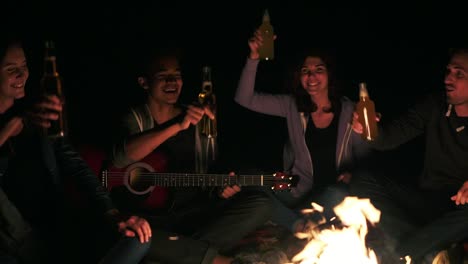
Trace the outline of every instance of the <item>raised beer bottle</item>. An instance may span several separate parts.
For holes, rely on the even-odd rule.
[[[262,23],[259,28],[259,30],[262,36],[263,40],[263,44],[259,49],[259,58],[263,60],[273,60],[274,58],[274,30],[270,22],[270,17],[268,11],[269,10],[265,10],[263,17]]]
[[[216,99],[215,95],[213,91],[213,86],[211,76],[211,69],[208,65],[202,68],[202,89],[198,97],[199,103],[203,105],[209,105],[214,114],[216,115]],[[199,126],[199,132],[203,135],[209,138],[213,138],[217,136],[217,130],[216,117],[212,120],[206,115],[204,115],[201,120]]]
[[[358,119],[360,123],[363,127],[363,131],[362,136],[365,140],[372,141],[376,138],[378,133],[376,117],[375,106],[374,102],[370,98],[365,83],[360,83],[359,85],[360,89],[359,94],[359,101],[356,106],[356,111],[359,115]]]
[[[44,130],[48,137],[53,138],[60,138],[65,136],[67,132],[67,128],[65,112],[65,99],[64,92],[62,84],[62,80],[57,69],[57,61],[55,45],[54,41],[46,41],[45,44],[44,65],[43,74],[41,80],[41,91],[43,95],[56,95],[61,100],[62,104],[62,112],[58,113],[60,117],[55,121],[51,121],[51,126]]]

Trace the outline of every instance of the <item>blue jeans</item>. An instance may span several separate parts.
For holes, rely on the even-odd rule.
[[[150,247],[151,241],[143,243],[140,243],[138,237],[122,237],[107,253],[99,263],[100,264],[134,264],[138,263],[143,259]]]
[[[363,198],[369,198],[372,204],[381,211],[381,218],[377,227],[381,235],[377,240],[376,250],[385,255],[395,255],[394,257],[410,256],[414,260],[422,259],[426,254],[446,248],[451,244],[465,239],[468,234],[468,205],[457,205],[449,198],[458,191],[458,187],[441,190],[423,190],[402,184],[384,175],[377,176],[364,173],[354,178],[351,187],[351,193]]]

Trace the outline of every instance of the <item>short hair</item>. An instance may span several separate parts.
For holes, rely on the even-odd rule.
[[[448,53],[449,57],[450,58],[456,55],[464,54],[468,54],[468,47],[459,47],[457,48],[450,48]]]
[[[154,68],[156,62],[160,61],[165,58],[176,58],[181,65],[183,56],[181,48],[176,47],[168,47],[155,46],[147,48],[145,52],[141,54],[137,57],[137,68],[136,68],[138,76],[143,76],[147,77],[152,75],[158,70]]]

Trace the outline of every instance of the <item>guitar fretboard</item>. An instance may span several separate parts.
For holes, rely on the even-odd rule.
[[[130,177],[130,181],[137,181],[142,184],[152,185],[164,187],[196,187],[234,185],[234,184],[244,186],[262,186],[272,184],[275,180],[275,175],[239,175],[231,176],[224,174],[199,174],[177,173],[154,173],[144,172]],[[106,182],[110,184],[114,184],[122,181],[124,177],[126,177],[125,173],[103,171],[103,176]]]

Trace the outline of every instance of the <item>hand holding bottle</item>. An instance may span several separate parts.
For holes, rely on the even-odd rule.
[[[359,84],[359,100],[356,104],[356,108],[355,110],[358,121],[356,124],[356,130],[358,130],[364,140],[371,141],[375,140],[378,135],[377,118],[378,120],[377,114],[375,110],[375,106],[374,101],[370,99],[368,91],[366,87],[366,83],[363,82]],[[359,130],[359,124],[361,125]]]
[[[186,114],[184,118],[180,124],[181,126],[181,130],[183,130],[187,129],[190,125],[190,124],[194,125],[198,124],[204,115],[207,115],[212,121],[215,117],[215,116],[209,105],[202,106],[198,106],[191,104],[193,105],[188,105],[187,108]]]
[[[34,105],[32,110],[27,112],[29,119],[35,124],[48,129],[51,125],[51,121],[55,121],[59,119],[59,116],[62,111],[62,103],[58,96],[54,95],[45,95],[39,102]]]
[[[263,45],[263,37],[261,32],[259,31],[261,30],[257,30],[253,33],[255,34],[248,40],[248,44],[250,49],[250,53],[249,58],[255,60],[260,58],[260,55],[259,50]],[[276,40],[277,35],[273,35],[273,40]]]
[[[363,126],[359,120],[359,114],[356,112],[353,113],[352,127],[353,131],[357,133],[358,134],[363,134]],[[380,121],[381,115],[380,113],[376,113],[376,118],[374,119],[378,122]]]

